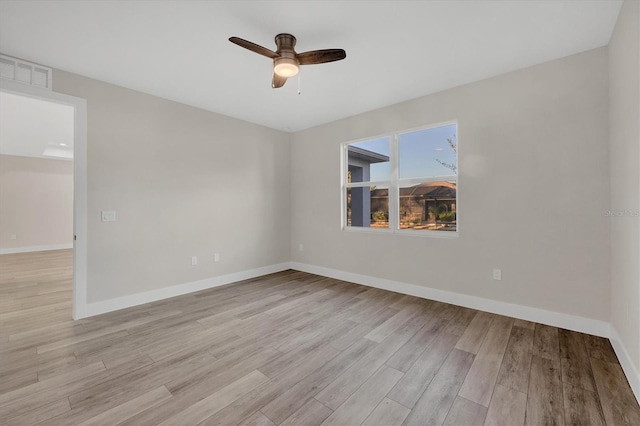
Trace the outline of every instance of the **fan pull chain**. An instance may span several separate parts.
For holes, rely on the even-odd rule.
[[[297,94],[300,95],[301,95],[301,85],[300,81],[301,77],[300,78],[300,73],[298,73],[298,89]]]

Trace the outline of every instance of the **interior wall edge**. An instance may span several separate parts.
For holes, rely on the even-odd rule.
[[[636,368],[627,349],[613,324],[611,323],[609,339],[617,356],[621,366],[637,401],[640,405],[640,373]]]

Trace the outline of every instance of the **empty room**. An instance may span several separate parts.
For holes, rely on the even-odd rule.
[[[640,425],[640,0],[452,0],[414,1],[0,0],[0,425]]]

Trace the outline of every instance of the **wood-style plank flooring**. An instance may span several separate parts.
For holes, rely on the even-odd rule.
[[[7,425],[239,425],[551,425],[640,425],[640,410],[608,340],[570,331],[294,271],[289,271],[78,321],[71,321],[71,254],[69,250],[0,256],[0,424]]]

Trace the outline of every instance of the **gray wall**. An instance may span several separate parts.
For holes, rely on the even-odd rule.
[[[640,210],[640,81],[640,4],[636,1],[626,1],[623,5],[609,45],[610,127],[610,151],[611,189],[610,208],[623,216],[614,216],[609,219],[611,228],[611,293],[611,323],[618,333],[637,371],[640,371],[640,237],[639,218],[634,214]],[[640,379],[635,377],[636,384]]]
[[[73,240],[73,162],[69,161],[0,155],[0,250],[9,251],[22,248],[44,249],[62,245],[72,246]],[[13,234],[17,239],[10,239]]]
[[[292,142],[292,260],[298,262],[575,315],[608,322],[610,310],[609,223],[603,213],[609,203],[608,112],[607,48],[600,48],[377,110],[294,134]],[[455,119],[459,120],[459,238],[451,239],[345,232],[340,229],[340,143],[357,139]],[[502,281],[491,280],[492,268],[502,268]],[[304,251],[297,251],[300,243],[304,244]]]
[[[95,302],[288,261],[290,236],[289,138],[288,134],[66,72],[54,70],[54,91],[87,99],[88,109],[88,303]],[[117,222],[100,222],[101,210],[116,210]],[[199,265],[191,266],[192,255],[199,256]],[[213,255],[220,252],[221,262],[213,263]]]

